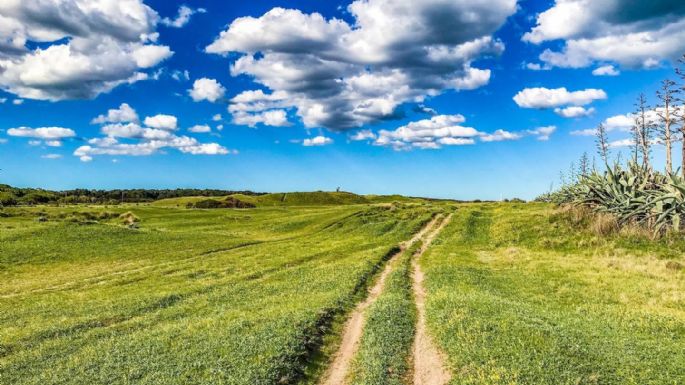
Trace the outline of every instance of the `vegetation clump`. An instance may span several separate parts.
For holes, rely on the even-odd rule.
[[[208,199],[202,200],[195,202],[190,202],[187,204],[187,208],[206,209],[236,208],[252,208],[256,207],[254,204],[247,202],[242,201],[236,198],[230,196],[222,200],[212,199]]]
[[[119,219],[121,220],[122,224],[130,228],[138,228],[139,226],[140,218],[130,211],[129,211],[119,215]]]

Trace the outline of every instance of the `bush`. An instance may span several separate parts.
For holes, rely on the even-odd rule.
[[[7,192],[0,192],[0,206],[14,206],[18,203],[15,195],[11,193]]]
[[[129,211],[120,215],[119,216],[120,221],[121,219],[122,224],[130,228],[138,228],[138,223],[140,222],[140,218],[133,213]]]

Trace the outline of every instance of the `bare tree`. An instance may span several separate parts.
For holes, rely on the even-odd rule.
[[[681,148],[681,169],[682,177],[685,178],[685,97],[676,98],[681,105],[681,109],[679,113],[680,123],[681,121],[680,130],[680,135],[682,147]],[[681,68],[676,68],[676,74],[681,78],[682,82],[677,91],[681,96],[684,91],[685,93],[685,54],[679,61]],[[676,114],[678,111],[676,108]]]
[[[607,132],[605,125],[601,122],[596,129],[596,144],[598,152],[606,167],[608,168],[609,146]]]
[[[661,84],[661,88],[656,92],[657,96],[660,101],[659,105],[656,111],[659,118],[659,123],[658,127],[659,135],[665,146],[666,156],[666,172],[670,174],[673,172],[672,157],[672,147],[673,125],[675,121],[674,110],[674,105],[676,94],[674,87],[676,83],[669,79],[664,79]]]
[[[640,130],[638,120],[635,116],[633,125],[631,128],[631,133],[633,144],[633,153],[632,160],[634,164],[638,165],[638,158],[640,146]]]
[[[583,152],[583,153],[579,161],[578,174],[579,179],[581,180],[589,175],[590,171],[590,161],[587,152]]]
[[[648,104],[644,93],[640,93],[640,94],[635,105],[636,110],[635,113],[635,135],[642,153],[642,160],[643,168],[650,169],[651,144],[653,125],[648,115],[650,108]]]

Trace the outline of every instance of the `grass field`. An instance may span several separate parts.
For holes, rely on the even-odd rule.
[[[624,236],[602,237],[571,227],[567,221],[552,212],[551,206],[534,204],[502,205],[464,205],[424,257],[423,264],[427,276],[429,325],[448,358],[454,384],[683,384],[685,378],[685,276],[676,266],[684,262],[685,240],[666,243]]]
[[[140,206],[131,208],[142,220],[140,230],[129,230],[108,222],[86,225],[51,219],[63,208],[26,209],[22,215],[0,219],[0,384],[68,383],[73,384],[116,384],[139,383],[166,384],[216,383],[237,384],[277,383],[294,379],[302,372],[309,354],[330,317],[348,307],[391,249],[414,232],[431,214],[424,207],[394,208],[359,206],[240,210],[180,210]],[[46,222],[36,222],[37,209],[49,218]]]
[[[364,204],[344,194],[336,197],[299,194],[277,203],[277,193],[252,209],[184,209],[189,197],[143,205],[13,208],[0,215],[0,384],[315,384],[336,351],[347,313],[360,301],[383,267],[391,269],[382,292],[366,311],[364,327],[347,380],[351,384],[410,384],[412,367],[411,347],[417,316],[412,292],[411,261],[422,240],[385,264],[400,243],[412,237],[437,213],[454,212],[452,219],[418,260],[425,275],[427,327],[452,374],[451,384],[685,384],[685,257],[685,241],[674,237],[653,241],[638,235],[599,236],[574,224],[547,204],[449,204],[441,202],[373,205],[391,198],[364,197]],[[122,226],[118,215],[129,210],[141,219],[138,230]]]

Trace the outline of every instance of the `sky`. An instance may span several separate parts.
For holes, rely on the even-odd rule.
[[[654,94],[665,77],[675,80],[674,67],[685,52],[685,2],[674,0],[639,2],[627,0],[480,0],[230,1],[54,0],[34,1],[4,0],[0,10],[0,183],[51,189],[90,188],[213,188],[270,192],[340,189],[365,194],[396,194],[463,199],[533,198],[559,184],[559,174],[586,151],[594,156],[594,128],[601,122],[608,127],[613,156],[628,150],[634,100],[643,91],[653,107],[657,102]],[[663,159],[663,148],[656,147],[655,161]]]

